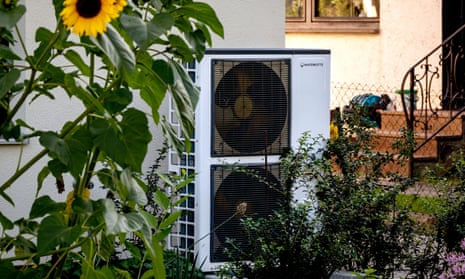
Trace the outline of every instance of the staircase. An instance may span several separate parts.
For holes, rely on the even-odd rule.
[[[447,164],[450,155],[465,147],[463,139],[464,132],[463,128],[465,107],[465,25],[463,25],[430,52],[409,68],[403,77],[399,92],[406,94],[410,92],[416,94],[414,98],[409,98],[409,104],[405,103],[408,95],[401,98],[403,111],[399,112],[382,112],[382,128],[376,133],[381,143],[383,138],[387,141],[377,147],[380,151],[390,151],[389,143],[402,136],[399,132],[399,128],[403,127],[413,132],[416,145],[411,151],[411,156],[408,161],[408,166],[400,169],[412,177],[419,174],[420,169],[427,163],[436,162]]]
[[[414,153],[413,159],[414,163],[413,175],[417,177],[425,166],[433,166],[437,163],[448,164],[449,155],[460,148],[465,147],[464,134],[464,125],[465,113],[462,112],[458,117],[450,122],[450,114],[458,114],[454,111],[436,111],[433,116],[429,115],[429,119],[425,119],[427,115],[418,110],[414,110],[414,115],[417,125],[414,125],[415,137],[417,146],[424,142]],[[375,143],[374,151],[395,153],[399,152],[392,147],[393,143],[403,137],[401,129],[407,127],[407,122],[403,111],[381,111],[381,128],[377,129],[374,134],[376,145]],[[405,176],[409,174],[409,165],[405,166],[399,166],[396,164],[387,165],[387,170],[391,171],[395,171]],[[425,129],[425,123],[427,123],[427,129]],[[433,135],[434,131],[440,131]],[[444,124],[444,128],[440,129]]]

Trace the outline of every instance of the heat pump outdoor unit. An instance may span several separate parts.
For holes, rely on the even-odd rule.
[[[254,218],[267,216],[280,206],[282,193],[275,190],[282,184],[282,176],[279,159],[282,154],[296,145],[301,134],[307,131],[314,135],[329,136],[330,102],[330,50],[300,49],[209,49],[198,67],[198,83],[202,89],[196,113],[195,151],[196,171],[195,218],[196,248],[203,271],[216,271],[220,265],[232,260],[229,254],[224,252],[228,239],[234,239],[236,244],[243,249],[247,249],[246,237],[239,221],[245,216]]]

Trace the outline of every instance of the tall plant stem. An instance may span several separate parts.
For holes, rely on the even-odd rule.
[[[36,163],[50,151],[46,149],[43,149],[32,158],[23,166],[15,171],[15,173],[5,182],[0,187],[0,194],[3,193],[7,189],[20,177]],[[67,125],[59,136],[61,138],[63,138],[69,134],[87,115],[93,111],[93,107],[89,107],[89,108],[76,118],[71,125]]]
[[[60,32],[55,32],[54,35],[40,56],[35,63],[31,63],[31,73],[26,87],[23,93],[13,108],[8,114],[5,123],[10,122],[24,103],[32,91],[34,82],[38,71],[38,67],[43,64],[46,57],[46,53],[51,50],[58,39],[60,35]],[[21,39],[21,43],[24,49],[25,53],[28,53],[22,40]]]

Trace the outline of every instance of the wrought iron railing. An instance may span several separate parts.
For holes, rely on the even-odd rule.
[[[411,152],[410,165],[410,170],[413,171],[414,153],[434,138],[451,123],[465,111],[465,53],[464,49],[465,37],[465,25],[463,25],[429,53],[412,66],[406,73],[403,79],[399,92],[402,96],[401,101],[408,129],[415,138],[416,145]],[[449,115],[448,120],[443,123],[440,127],[433,130],[431,123],[433,119],[438,118],[439,111],[448,111]]]

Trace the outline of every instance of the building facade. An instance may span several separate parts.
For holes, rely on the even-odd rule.
[[[449,20],[449,16],[443,17],[442,2],[453,2],[445,0],[420,1],[410,0],[357,0],[337,1],[315,0],[291,0],[286,2],[287,13],[286,28],[286,47],[292,48],[297,47],[326,48],[331,50],[332,58],[331,77],[333,85],[332,107],[343,106],[347,101],[349,97],[337,97],[337,87],[348,85],[353,87],[370,88],[383,88],[390,93],[399,87],[406,72],[412,65],[441,43],[443,35],[442,31],[443,21]],[[341,7],[333,3],[345,3]],[[350,92],[344,92],[350,96]],[[392,93],[393,98],[397,97]]]

